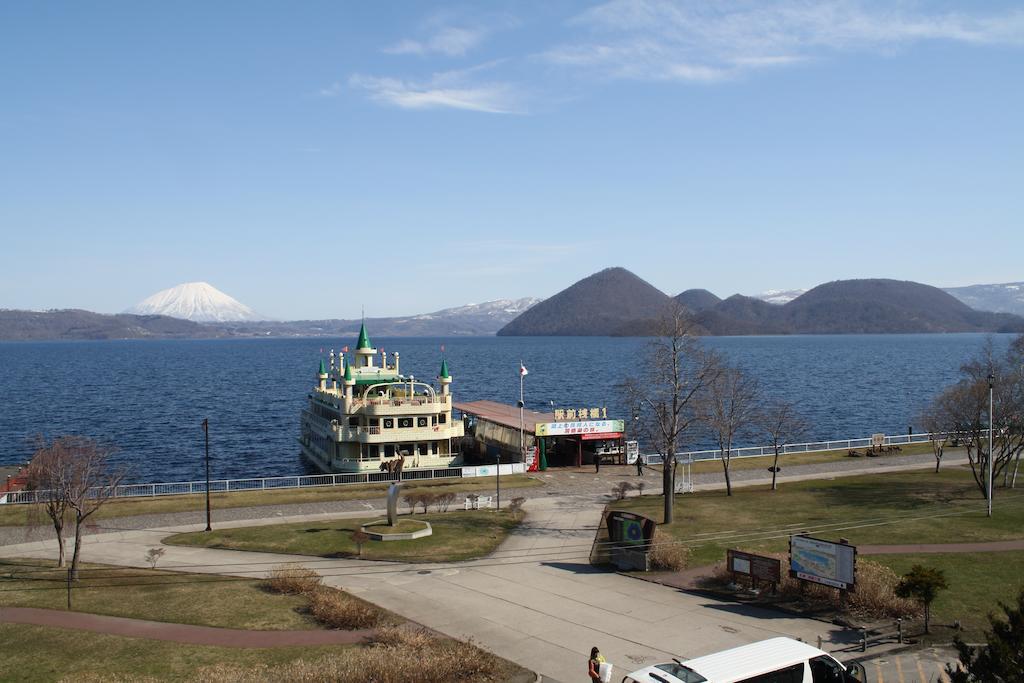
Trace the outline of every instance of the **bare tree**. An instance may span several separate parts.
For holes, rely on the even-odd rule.
[[[58,541],[58,567],[65,566],[65,545],[64,528],[68,518],[69,510],[67,493],[71,468],[69,462],[72,453],[67,442],[67,437],[58,438],[51,442],[47,442],[40,437],[37,441],[36,449],[27,472],[27,487],[35,491],[36,499],[41,502],[43,510],[53,525]]]
[[[799,412],[795,403],[781,399],[775,399],[766,404],[758,413],[755,419],[756,425],[759,429],[769,440],[774,452],[774,457],[772,469],[772,491],[777,490],[777,474],[779,470],[778,463],[781,449],[785,444],[794,442],[804,437],[809,427],[809,421]]]
[[[70,570],[71,580],[77,580],[83,528],[85,521],[106,503],[114,494],[116,488],[124,478],[124,472],[112,470],[109,459],[114,452],[113,448],[99,444],[90,438],[78,436],[61,437],[68,452],[67,463],[68,467],[67,480],[67,504],[74,514],[75,526],[75,542]]]
[[[1003,473],[1003,486],[1014,485],[1009,479],[1009,465],[1014,462],[1015,470],[1024,446],[1024,370],[1019,362],[1019,347],[1024,348],[1024,343],[1014,342],[1004,359],[997,357],[989,339],[979,355],[961,367],[961,379],[936,397],[929,409],[936,417],[936,428],[945,433],[966,449],[972,473],[980,490],[987,495],[986,483],[990,468],[994,482]],[[988,442],[989,427],[990,385],[992,394],[992,444]]]
[[[657,336],[650,341],[646,355],[642,360],[636,374],[621,384],[627,405],[632,407],[639,436],[663,457],[663,469],[664,523],[671,523],[673,519],[676,463],[675,456],[681,443],[697,422],[696,405],[698,396],[718,372],[717,358],[703,348],[695,337],[695,328],[682,305],[672,305],[658,323]]]
[[[700,419],[711,431],[720,450],[726,486],[727,496],[732,496],[730,469],[732,451],[736,438],[744,432],[750,429],[756,418],[760,392],[758,380],[737,366],[726,365],[722,368],[708,384],[707,390],[698,402],[698,412]]]
[[[930,435],[930,442],[936,462],[935,473],[939,472],[946,444],[949,439],[949,434],[944,430],[948,427],[943,412],[936,406],[934,405],[927,408],[922,412],[920,420],[926,430]]]

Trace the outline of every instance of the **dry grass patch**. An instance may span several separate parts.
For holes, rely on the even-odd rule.
[[[368,646],[348,652],[345,658],[331,657],[297,661],[280,666],[263,666],[248,668],[233,666],[214,666],[197,671],[194,679],[203,683],[293,683],[363,683],[370,680],[376,683],[404,683],[410,681],[421,683],[448,683],[452,681],[505,681],[512,680],[533,681],[532,674],[473,645],[438,636],[422,628],[386,627],[381,629]]]
[[[676,541],[671,535],[656,529],[649,557],[652,569],[666,571],[681,571],[687,567],[692,553],[690,549]]]
[[[275,593],[295,595],[312,594],[322,585],[322,578],[317,572],[298,563],[288,563],[277,566],[268,573],[267,579],[263,584],[266,589]]]
[[[321,588],[308,594],[310,614],[320,623],[330,628],[352,630],[371,628],[379,624],[382,619],[382,612],[377,608],[369,605],[345,593],[341,589]]]

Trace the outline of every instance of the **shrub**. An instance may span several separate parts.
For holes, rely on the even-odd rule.
[[[509,503],[508,511],[516,518],[523,514],[522,506],[525,502],[525,497],[514,497]]]
[[[357,546],[357,555],[361,557],[361,552],[363,544],[364,544],[370,540],[370,536],[365,532],[359,529],[352,532],[351,537],[352,542]]]
[[[435,501],[440,511],[447,512],[450,506],[455,500],[457,496],[455,492],[446,492],[437,496]]]
[[[627,494],[634,486],[629,482],[619,482],[612,490],[612,495],[615,496],[617,500],[623,500]]]
[[[656,530],[654,535],[652,547],[649,556],[652,569],[667,571],[680,571],[686,568],[689,562],[691,554],[690,548],[682,545],[666,533]]]
[[[287,594],[301,594],[312,593],[321,585],[322,577],[315,571],[297,563],[288,563],[277,566],[268,573],[267,579],[264,583],[264,587],[272,592]]]
[[[317,621],[331,628],[351,630],[369,628],[375,626],[381,620],[381,614],[379,610],[361,601],[346,594],[342,590],[322,587],[308,595],[310,612]]]
[[[167,549],[160,547],[149,548],[145,556],[145,560],[149,563],[152,569],[155,569],[159,561],[164,555]]]
[[[425,515],[428,511],[428,507],[436,501],[437,497],[435,494],[427,492],[429,493],[423,493],[418,496],[418,501],[423,507],[423,511]]]
[[[643,495],[643,491],[645,487],[645,482],[641,480],[635,483],[634,486],[638,493],[638,497]]]
[[[421,494],[414,492],[410,492],[402,496],[402,501],[408,506],[409,510],[409,514],[415,513],[415,507],[419,502]]]

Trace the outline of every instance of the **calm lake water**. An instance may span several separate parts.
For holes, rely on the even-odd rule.
[[[354,340],[295,339],[0,343],[0,464],[24,463],[31,454],[31,435],[86,434],[118,446],[118,459],[131,466],[133,481],[176,481],[201,479],[203,469],[202,419],[209,417],[214,478],[288,475],[306,471],[297,449],[298,418],[323,350],[354,344]],[[703,342],[760,377],[768,394],[798,400],[813,426],[808,440],[860,437],[874,432],[905,433],[921,409],[941,389],[956,380],[959,365],[980,349],[986,335],[974,334],[741,337],[708,338]],[[625,417],[616,387],[644,351],[647,340],[620,338],[373,338],[375,345],[401,354],[402,372],[432,382],[441,361],[440,344],[445,344],[456,400],[490,399],[513,404],[518,399],[520,359],[527,365],[526,402],[529,408],[608,406],[609,415]],[[1013,336],[994,335],[996,347],[1004,350]]]

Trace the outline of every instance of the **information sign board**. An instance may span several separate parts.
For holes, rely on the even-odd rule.
[[[855,584],[856,546],[802,536],[790,536],[790,575],[799,579],[846,590],[851,589]]]
[[[761,581],[777,584],[781,578],[781,561],[775,558],[757,555],[738,550],[728,549],[727,554],[727,564],[730,571],[737,574],[742,574]]]
[[[622,511],[613,511],[608,514],[606,520],[610,539],[614,544],[631,545],[649,545],[653,538],[656,523],[652,520],[641,515]]]
[[[635,464],[639,456],[639,443],[635,440],[630,440],[625,442],[626,450],[626,460],[627,464]]]
[[[620,433],[624,431],[624,420],[582,420],[578,421],[543,423],[537,423],[535,430],[536,437],[571,436],[584,434],[607,433]]]

